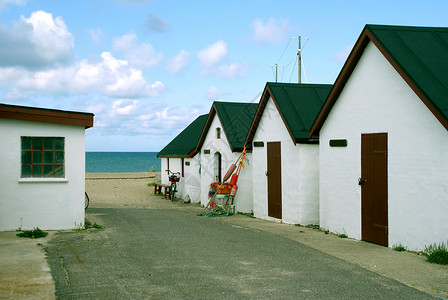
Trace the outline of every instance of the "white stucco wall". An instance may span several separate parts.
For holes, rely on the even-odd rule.
[[[350,237],[361,239],[361,189],[357,181],[361,171],[361,133],[388,133],[388,213],[389,243],[390,247],[400,243],[412,250],[423,250],[425,245],[447,240],[448,224],[446,217],[448,213],[448,203],[446,199],[448,192],[448,132],[409,87],[373,44],[369,43],[363,55],[326,120],[320,132],[320,226],[336,233],[345,233]],[[347,148],[329,147],[329,139],[348,139]]]
[[[210,184],[215,181],[214,174],[214,155],[217,151],[221,153],[221,159],[222,163],[221,170],[222,178],[225,175],[232,163],[235,163],[241,153],[239,152],[232,153],[230,146],[225,134],[222,126],[217,115],[215,115],[212,122],[201,149],[201,156],[200,160],[201,168],[201,204],[205,206],[208,204],[209,200],[208,195]],[[237,184],[238,190],[234,202],[236,211],[241,212],[252,212],[253,207],[252,200],[252,153],[247,154],[248,161],[244,162],[246,168],[242,168]],[[216,129],[217,127],[221,128],[221,139],[216,139]],[[210,150],[210,154],[204,154],[205,149]]]
[[[196,203],[200,202],[201,190],[201,177],[200,162],[201,154],[199,153],[192,157],[184,160],[190,164],[184,166],[184,173],[185,175],[183,179],[183,199],[189,198],[192,203]]]
[[[191,201],[192,203],[196,203],[200,202],[200,197],[201,191],[200,187],[201,183],[200,164],[200,154],[196,154],[193,158],[184,158],[184,171],[184,175],[178,183],[177,188],[178,192],[175,197],[178,198]],[[168,169],[168,163],[167,158],[163,157],[161,159],[161,180],[163,184],[170,184],[166,170]],[[169,166],[171,171],[176,172],[180,172],[182,175],[182,158],[169,158]],[[187,166],[185,163],[190,163]]]
[[[19,229],[28,230],[37,227],[48,230],[65,229],[71,229],[78,228],[84,224],[85,160],[85,128],[81,126],[64,125],[36,122],[5,119],[0,119],[0,135],[2,139],[0,146],[0,231],[10,231]],[[65,137],[65,179],[21,179],[21,136]]]
[[[254,216],[263,219],[271,220],[268,214],[267,178],[265,174],[267,167],[267,142],[281,142],[282,197],[282,222],[290,224],[300,224],[304,225],[315,224],[319,224],[319,190],[318,186],[319,168],[319,164],[318,145],[300,144],[294,144],[274,103],[272,99],[269,99],[262,116],[258,127],[253,139],[253,141],[264,141],[264,147],[253,147],[253,174]]]

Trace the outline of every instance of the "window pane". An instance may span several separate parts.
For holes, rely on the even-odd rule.
[[[31,151],[22,151],[21,162],[23,164],[31,164]]]
[[[43,177],[53,177],[53,165],[44,165],[44,172]]]
[[[42,163],[42,152],[40,151],[33,151],[32,154],[32,163],[34,164],[38,163],[36,164]]]
[[[64,166],[62,165],[55,165],[54,174],[55,177],[64,177]]]
[[[35,150],[42,150],[43,144],[43,138],[39,137],[34,137],[32,138],[33,144],[32,149]]]
[[[64,162],[64,152],[60,151],[61,152],[57,151],[59,152],[55,152],[55,163],[58,164],[63,164]]]
[[[22,137],[21,140],[21,144],[22,150],[31,150],[31,138],[29,137]]]
[[[57,150],[64,150],[64,138],[62,137],[57,137],[55,138],[54,139],[54,147],[55,145],[54,149]]]
[[[32,177],[42,177],[42,165],[33,165],[32,172]]]
[[[55,152],[51,151],[45,151],[43,152],[44,154],[44,164],[53,164],[53,153]]]
[[[29,165],[22,165],[21,176],[23,178],[31,177],[31,166]]]
[[[50,137],[45,137],[44,140],[44,150],[53,150],[53,142],[54,138]]]
[[[63,178],[65,175],[64,159],[65,137],[25,137],[27,136],[21,138],[21,177],[26,178],[34,177],[39,178],[43,177],[48,178],[56,177]]]

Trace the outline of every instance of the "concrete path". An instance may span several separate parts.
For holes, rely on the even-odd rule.
[[[0,232],[0,299],[54,299],[55,287],[43,248],[51,238],[52,232],[45,238],[33,239],[16,237],[16,232]]]
[[[428,295],[420,293],[417,289],[440,299],[448,299],[448,267],[426,263],[423,257],[410,253],[396,252],[384,247],[349,239],[341,239],[334,235],[306,228],[264,221],[240,215],[223,218],[204,218],[196,215],[203,210],[196,205],[186,204],[164,200],[159,197],[151,197],[150,202],[137,210],[130,208],[111,209],[89,208],[86,215],[89,220],[105,225],[107,229],[79,232],[68,231],[57,233],[52,231],[47,238],[33,240],[16,237],[15,232],[0,232],[0,299],[54,299],[54,294],[63,299],[119,298],[129,299],[140,298],[270,298],[275,296],[289,298],[414,298],[422,299]],[[48,251],[56,283],[53,279],[44,252],[45,246]]]
[[[107,227],[103,230],[95,230],[84,232],[63,232],[55,234],[46,247],[48,258],[56,284],[56,297],[62,299],[142,299],[146,298],[163,299],[271,299],[275,298],[290,299],[398,299],[432,299],[428,295],[393,280],[347,262],[280,235],[228,221],[233,218],[251,220],[247,217],[239,216],[227,218],[206,218],[187,211],[168,209],[94,208],[89,211],[88,218]]]

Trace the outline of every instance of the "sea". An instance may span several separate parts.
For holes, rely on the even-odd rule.
[[[122,172],[150,172],[152,168],[156,172],[160,172],[161,168],[161,159],[157,157],[157,152],[86,152],[86,172],[98,173],[105,172],[109,173]]]

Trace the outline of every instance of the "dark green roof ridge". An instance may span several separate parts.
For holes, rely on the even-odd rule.
[[[278,83],[268,82],[267,84],[268,88],[278,107],[286,125],[294,139],[295,142],[304,142],[309,141],[309,133],[312,125],[323,105],[333,85],[332,84],[288,83]]]
[[[393,26],[389,25],[373,25],[369,24],[364,28],[372,35],[379,45],[392,59],[394,63],[398,67],[417,89],[432,105],[443,117],[448,122],[448,27],[442,27]]]
[[[223,127],[223,129],[231,148],[233,152],[243,150],[246,137],[259,103],[235,102],[214,101],[213,106],[216,110],[216,112]]]

